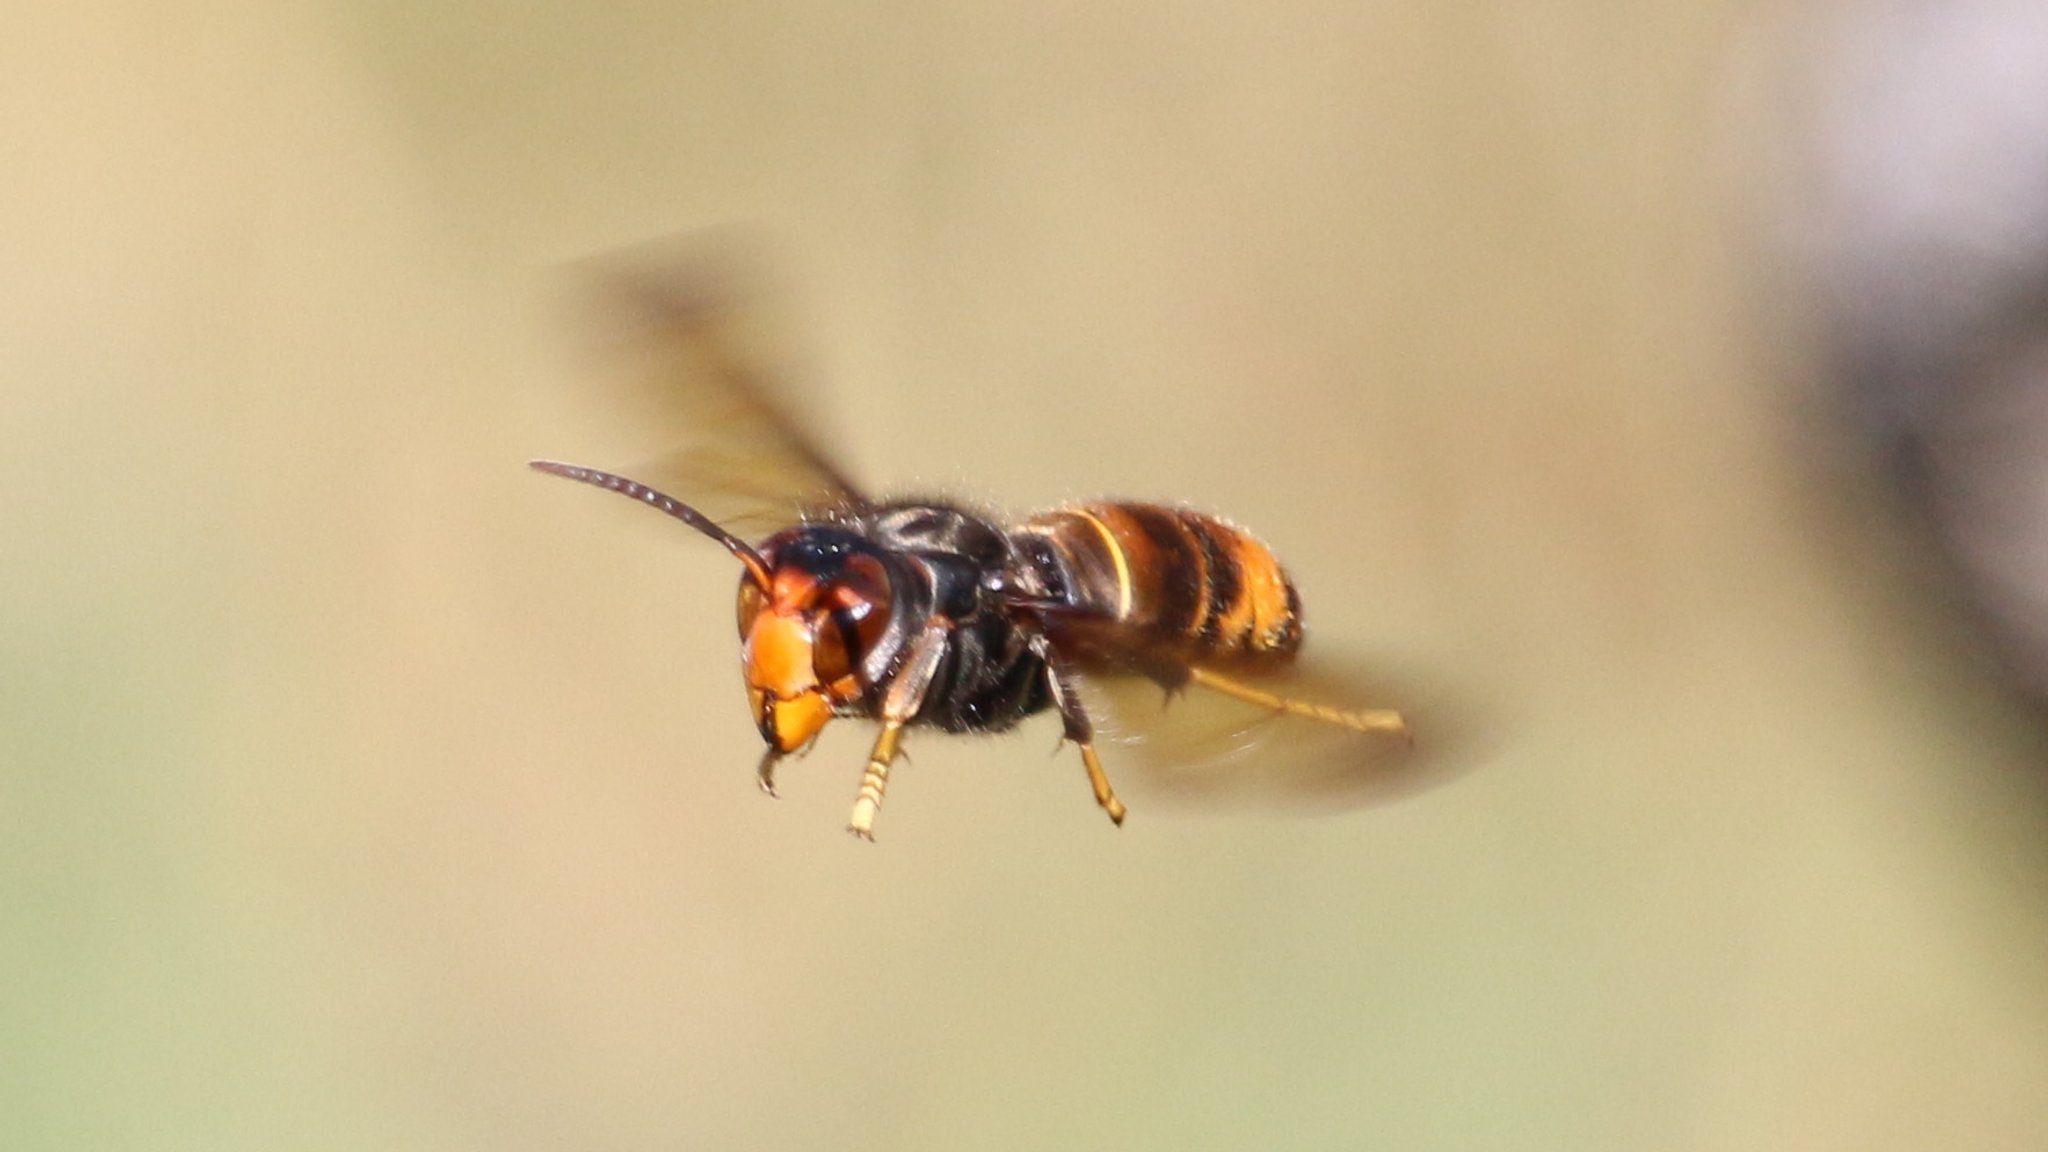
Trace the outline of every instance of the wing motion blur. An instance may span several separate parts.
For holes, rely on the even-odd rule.
[[[597,334],[603,373],[629,390],[626,407],[649,428],[662,430],[665,448],[624,471],[686,502],[712,520],[745,533],[764,533],[809,517],[867,505],[871,501],[807,426],[818,398],[797,396],[775,364],[786,357],[786,343],[763,331],[772,317],[762,279],[750,271],[757,263],[729,236],[640,249],[587,263],[578,278],[589,330]]]
[[[1358,668],[1336,660],[1306,657],[1289,662],[1256,667],[1187,665],[1179,674],[1148,675],[1111,668],[1089,671],[1082,688],[1114,763],[1127,764],[1165,796],[1187,802],[1302,804],[1334,808],[1391,801],[1437,785],[1472,765],[1473,718],[1438,689],[1426,687],[1410,677]],[[1400,714],[1367,704],[1400,700]]]

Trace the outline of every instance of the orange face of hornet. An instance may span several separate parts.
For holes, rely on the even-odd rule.
[[[795,752],[809,744],[837,712],[858,706],[864,692],[850,653],[870,650],[886,626],[888,586],[881,564],[871,556],[837,554],[799,547],[777,563],[774,540],[762,549],[768,566],[765,590],[751,571],[741,582],[737,606],[743,670],[751,713],[764,740],[779,753]]]

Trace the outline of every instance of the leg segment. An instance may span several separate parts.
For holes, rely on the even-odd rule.
[[[890,685],[882,706],[882,730],[873,747],[849,821],[848,830],[860,838],[873,840],[872,827],[885,793],[890,766],[897,755],[900,731],[918,712],[942,660],[950,636],[949,625],[935,618],[914,641],[907,658]]]
[[[1401,712],[1384,709],[1342,710],[1265,691],[1252,685],[1196,666],[1189,671],[1189,681],[1247,702],[1281,712],[1368,733],[1385,733],[1412,742],[1413,737]]]
[[[873,840],[872,825],[885,794],[890,766],[897,754],[901,723],[886,719],[869,758],[849,821],[848,830],[860,838]]]
[[[1051,696],[1063,720],[1065,737],[1078,746],[1096,800],[1116,826],[1121,826],[1127,809],[1115,795],[1094,747],[1092,724],[1074,687],[1070,672],[1042,635],[1033,639],[1033,648],[1045,662]]]

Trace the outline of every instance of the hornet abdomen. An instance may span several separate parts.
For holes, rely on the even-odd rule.
[[[1301,636],[1300,598],[1272,551],[1256,538],[1214,517],[1149,503],[1089,503],[1055,510],[1027,519],[1013,534],[1021,552],[1034,557],[1042,573],[1050,560],[1058,570],[1046,572],[1047,596],[1082,610],[1068,627],[1096,658],[1114,661],[1118,655],[1152,651],[1208,660],[1289,656],[1299,647]]]

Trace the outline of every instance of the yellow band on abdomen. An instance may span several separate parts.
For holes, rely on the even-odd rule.
[[[1107,547],[1114,565],[1118,586],[1118,598],[1117,619],[1122,620],[1129,618],[1132,606],[1132,586],[1130,570],[1124,551],[1111,530],[1101,519],[1084,509],[1069,509],[1070,513],[1087,521],[1097,532]]]

